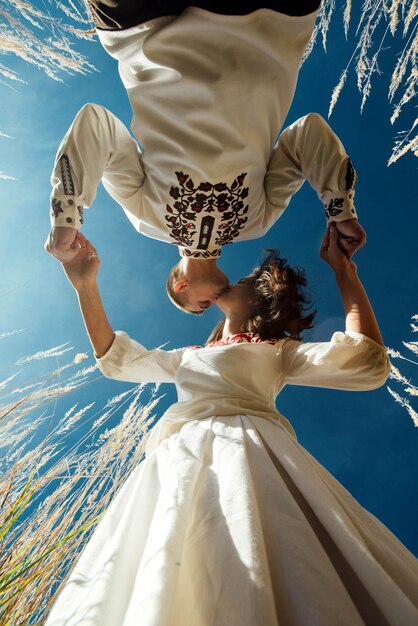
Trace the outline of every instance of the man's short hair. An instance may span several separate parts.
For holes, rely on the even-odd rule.
[[[172,267],[168,276],[166,286],[167,294],[171,302],[179,309],[189,314],[200,315],[203,313],[196,311],[191,311],[185,308],[188,303],[188,299],[186,294],[182,291],[176,292],[174,288],[175,283],[183,277],[183,274],[180,267],[180,261]]]

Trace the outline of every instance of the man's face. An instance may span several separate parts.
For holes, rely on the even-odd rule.
[[[174,284],[174,290],[179,296],[179,301],[182,307],[189,312],[198,314],[203,312],[215,303],[220,295],[225,291],[229,284],[229,279],[216,263],[205,262],[194,262],[185,264],[182,274]]]
[[[191,281],[186,288],[185,295],[187,295],[187,301],[184,306],[184,308],[193,313],[201,313],[217,302],[218,297],[220,297],[228,287],[229,281],[227,277],[221,272],[222,276],[220,276],[215,280],[200,280],[196,279]]]
[[[173,269],[177,274],[171,288],[174,293],[172,297],[177,306],[191,313],[199,314],[203,312],[215,303],[220,295],[226,290],[229,284],[229,280],[225,273],[219,268],[215,260],[203,260],[187,259],[183,258]]]

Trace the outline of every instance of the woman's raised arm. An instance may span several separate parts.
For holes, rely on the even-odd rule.
[[[81,311],[89,338],[97,358],[101,357],[108,351],[114,340],[115,334],[109,322],[103,306],[97,283],[97,274],[100,262],[95,249],[82,233],[77,232],[76,243],[79,247],[78,253],[72,261],[62,264],[67,277],[74,288],[77,294]]]
[[[81,311],[89,338],[94,350],[97,362],[99,368],[106,377],[128,382],[141,383],[174,383],[176,374],[181,362],[185,348],[170,350],[155,349],[149,350],[129,337],[126,333],[119,331],[114,332],[109,322],[102,303],[97,283],[97,274],[100,262],[94,247],[79,231],[75,244],[79,250],[72,261],[62,264],[68,278],[77,293]]]
[[[320,256],[334,271],[346,314],[346,333],[336,331],[329,342],[307,343],[286,339],[280,351],[285,384],[301,385],[357,391],[374,389],[383,385],[389,375],[390,365],[374,313],[364,288],[357,274],[356,264],[346,257],[338,245],[338,234],[334,225],[330,224],[322,241]]]
[[[358,276],[356,266],[353,261],[345,256],[338,245],[338,233],[336,228],[333,223],[330,223],[322,241],[320,255],[325,262],[329,264],[334,271],[338,287],[340,291],[345,311],[346,319],[346,330],[361,333],[382,346],[384,345],[375,315],[365,290]]]

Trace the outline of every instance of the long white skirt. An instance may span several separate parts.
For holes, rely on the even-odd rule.
[[[129,476],[86,546],[72,574],[49,615],[46,626],[410,626],[418,625],[418,562],[387,528],[361,506],[281,425],[262,418],[235,416],[191,421],[162,443]]]

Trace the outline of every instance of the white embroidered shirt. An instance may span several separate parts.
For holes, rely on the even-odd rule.
[[[178,17],[160,18],[123,31],[98,31],[105,49],[119,61],[119,71],[131,102],[134,115],[132,129],[141,149],[123,124],[104,107],[90,104],[81,109],[59,147],[52,176],[51,221],[53,226],[81,227],[84,208],[92,205],[100,179],[110,194],[123,208],[136,229],[146,236],[177,245],[181,255],[208,258],[218,257],[224,244],[262,237],[281,215],[295,192],[308,180],[324,205],[327,219],[338,221],[357,217],[353,203],[356,174],[341,142],[320,115],[310,114],[297,120],[277,137],[293,98],[300,62],[313,28],[316,13],[302,17],[291,17],[264,8],[245,16],[222,16],[191,7]]]

